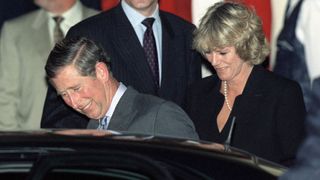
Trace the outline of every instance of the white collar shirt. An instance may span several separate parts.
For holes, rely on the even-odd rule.
[[[115,110],[117,105],[119,102],[121,98],[125,92],[127,88],[124,84],[120,82],[119,85],[119,86],[113,98],[112,99],[110,106],[105,116],[106,117],[107,117],[104,127],[106,129],[108,128],[110,121]],[[99,123],[100,125],[100,122]]]
[[[146,27],[142,24],[142,22],[146,17],[141,14],[134,9],[130,6],[123,0],[121,0],[121,5],[136,34],[140,42],[141,46],[143,46],[143,40],[144,32],[146,31]],[[162,69],[161,65],[162,63],[162,26],[160,17],[159,12],[159,6],[157,5],[156,9],[152,15],[150,17],[156,18],[155,19],[153,26],[153,32],[155,37],[157,49],[158,58],[159,70],[159,81],[161,85]]]
[[[61,23],[60,25],[61,29],[62,30],[64,35],[66,35],[68,31],[71,27],[79,22],[83,19],[83,14],[82,10],[83,6],[80,1],[76,1],[76,3],[68,10],[62,14],[60,14],[64,19]],[[53,42],[53,30],[55,26],[55,22],[52,18],[58,15],[48,12],[47,11],[48,21],[49,32],[51,44],[55,44]]]

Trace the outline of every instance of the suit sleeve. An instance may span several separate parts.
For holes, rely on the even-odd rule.
[[[206,60],[204,60],[204,59],[196,50],[192,49],[192,44],[193,36],[192,36],[187,40],[191,43],[189,43],[191,52],[191,58],[188,63],[189,74],[188,81],[188,85],[190,85],[195,82],[201,79],[201,63]],[[190,34],[192,35],[192,31]]]
[[[156,118],[155,125],[154,130],[155,128],[155,133],[156,135],[165,136],[175,137],[180,138],[197,140],[199,139],[198,135],[196,132],[194,125],[186,113],[177,105],[171,102],[167,101],[160,105]]]
[[[17,115],[16,117],[17,111],[17,104],[19,104],[19,94],[20,96],[19,89],[19,78],[21,70],[20,69],[19,57],[17,47],[15,44],[14,33],[14,29],[10,28],[9,24],[5,23],[2,29],[0,40],[0,129],[3,130],[10,129],[14,129],[18,128]]]
[[[282,151],[283,155],[282,157],[288,158],[282,160],[285,161],[295,158],[296,152],[305,136],[305,126],[304,122],[306,114],[306,111],[303,98],[302,92],[300,86],[294,82],[293,86],[287,86],[283,89],[279,104],[277,108],[276,122],[277,128],[277,134],[279,141],[280,147]]]

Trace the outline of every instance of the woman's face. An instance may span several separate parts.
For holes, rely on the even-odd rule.
[[[207,53],[205,53],[206,58],[211,64],[215,70],[217,74],[221,81],[222,80],[229,81],[234,80],[240,77],[247,70],[249,65],[243,60],[239,57],[234,46],[229,46],[231,47],[227,47],[220,49],[216,49],[211,52]]]

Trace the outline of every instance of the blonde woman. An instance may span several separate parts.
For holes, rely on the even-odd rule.
[[[200,139],[222,143],[226,141],[227,137],[230,132],[231,121],[235,116],[235,123],[232,132],[231,145],[245,150],[272,161],[280,163],[288,163],[295,158],[296,151],[304,136],[304,126],[305,106],[303,100],[301,89],[296,82],[280,77],[265,69],[260,64],[265,60],[269,53],[268,45],[262,28],[262,24],[260,19],[253,10],[245,5],[227,2],[220,2],[210,7],[205,15],[201,20],[199,27],[195,32],[193,47],[203,54],[216,71],[215,75],[206,78],[192,85],[189,90],[188,101],[186,110],[196,126]]]

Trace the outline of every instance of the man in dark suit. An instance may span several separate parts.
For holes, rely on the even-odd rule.
[[[152,135],[157,136],[165,136],[192,139],[199,139],[193,124],[186,114],[178,105],[151,95],[140,94],[130,86],[128,88],[114,78],[109,71],[109,62],[107,56],[104,51],[91,40],[83,38],[75,38],[65,39],[54,47],[49,56],[45,68],[49,81],[68,106],[91,119],[88,128],[119,131]]]
[[[67,37],[80,36],[86,37],[100,43],[109,54],[111,58],[112,74],[118,79],[126,85],[132,86],[140,92],[156,95],[160,97],[174,102],[183,107],[184,105],[187,86],[196,80],[201,79],[200,55],[192,50],[192,33],[195,28],[195,26],[174,15],[159,10],[158,4],[158,0],[147,0],[138,2],[133,0],[123,0],[115,8],[83,21],[75,26],[68,32]],[[82,128],[86,126],[87,121],[83,118],[69,110],[56,96],[52,86],[48,91],[43,114],[41,127],[49,128],[55,127],[72,128]],[[155,19],[154,23],[152,27],[156,43],[159,74],[159,83],[157,88],[155,85],[151,70],[147,62],[147,58],[143,48],[143,39],[145,28],[141,23],[146,17],[151,17]]]
[[[312,94],[312,98],[310,109],[308,113],[306,124],[308,134],[306,139],[301,147],[298,152],[296,165],[280,178],[280,180],[315,180],[319,179],[320,175],[320,170],[319,172],[320,166],[320,77],[319,77],[313,81]]]

